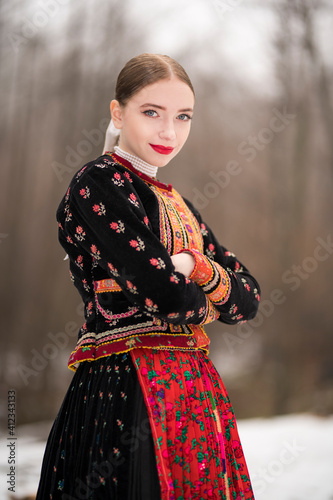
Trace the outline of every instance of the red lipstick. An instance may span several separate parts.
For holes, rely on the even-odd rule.
[[[172,147],[166,147],[162,145],[157,145],[151,144],[149,143],[152,148],[157,152],[161,154],[167,155],[171,153],[175,149]]]

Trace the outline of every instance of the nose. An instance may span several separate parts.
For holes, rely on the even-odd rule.
[[[160,138],[166,140],[170,141],[175,139],[176,137],[175,127],[174,124],[173,119],[171,119],[163,122],[163,124],[159,133]]]

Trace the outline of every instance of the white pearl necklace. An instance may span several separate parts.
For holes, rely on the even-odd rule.
[[[138,156],[134,155],[122,150],[119,146],[115,146],[114,149],[115,153],[119,156],[129,161],[133,166],[135,168],[139,171],[151,177],[156,177],[158,167],[151,165],[140,158]]]

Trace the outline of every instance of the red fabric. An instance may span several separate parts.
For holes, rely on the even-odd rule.
[[[135,349],[130,352],[136,368],[147,406],[153,434],[162,495],[162,500],[199,499],[249,500],[254,498],[246,464],[238,434],[235,418],[225,387],[213,364],[205,354],[199,351],[189,352],[147,349]]]

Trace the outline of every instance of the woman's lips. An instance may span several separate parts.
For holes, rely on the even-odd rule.
[[[172,147],[166,147],[162,145],[157,145],[151,144],[149,143],[152,148],[157,152],[161,154],[167,155],[171,153],[175,149]]]

